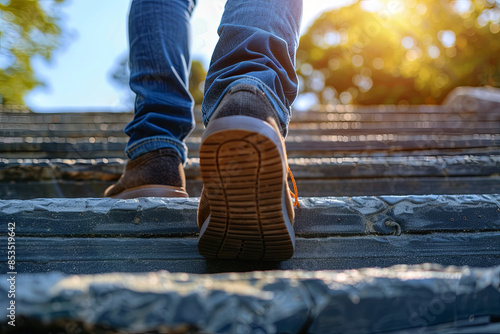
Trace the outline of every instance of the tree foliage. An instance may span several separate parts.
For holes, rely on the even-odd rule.
[[[8,0],[0,2],[0,93],[1,99],[0,103],[24,105],[24,96],[35,87],[43,84],[37,79],[32,66],[32,59],[36,56],[40,56],[49,61],[52,53],[60,44],[61,30],[59,26],[60,20],[59,5],[66,0],[52,0],[48,1],[34,0]]]
[[[207,73],[201,62],[197,60],[192,61],[190,74],[189,81],[189,90],[192,95],[196,105],[201,105],[204,95],[204,85]]]
[[[412,104],[439,103],[456,86],[500,86],[500,0],[460,0],[456,1],[434,0],[366,0],[356,2],[350,6],[323,13],[302,37],[297,55],[297,65],[303,91],[314,93],[322,103],[391,104],[402,102]]]

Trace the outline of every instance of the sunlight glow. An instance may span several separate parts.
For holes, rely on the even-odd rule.
[[[372,63],[374,68],[378,70],[382,70],[384,67],[384,60],[382,58],[378,58],[378,57],[374,59]]]
[[[440,51],[438,47],[434,45],[430,45],[427,49],[427,51],[429,55],[432,59],[436,59],[439,58],[441,52]]]
[[[453,31],[449,30],[443,30],[438,32],[438,38],[443,45],[445,47],[449,47],[447,48],[454,46],[456,39],[455,33]]]
[[[383,3],[379,0],[365,0],[361,2],[361,6],[363,9],[364,10],[368,12],[377,12],[383,9]]]
[[[463,15],[469,12],[470,9],[472,4],[470,0],[455,0],[454,3],[454,10],[461,15]]]
[[[457,83],[458,76],[479,86],[488,83],[494,86],[498,85],[497,65],[484,67],[482,77],[468,75],[476,67],[481,67],[479,59],[493,64],[497,64],[496,55],[500,48],[493,34],[500,34],[500,0],[457,0],[445,1],[423,0],[360,0],[351,6],[323,15],[308,33],[298,58],[299,66],[308,63],[298,75],[304,76],[305,92],[314,91],[323,103],[339,104],[358,103],[398,103],[402,101],[409,103],[438,103]],[[325,75],[311,75],[319,70]],[[319,86],[324,92],[318,91]]]
[[[413,48],[416,44],[416,42],[413,38],[409,36],[405,36],[402,41],[402,44],[404,48],[409,49]]]
[[[413,7],[416,5],[414,0],[405,0],[407,1],[399,0],[361,0],[361,8],[368,12],[377,12],[386,16],[393,15],[398,15],[405,11],[405,7]]]

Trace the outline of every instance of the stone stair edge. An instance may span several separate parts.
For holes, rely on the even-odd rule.
[[[500,231],[500,194],[488,194],[486,195],[445,195],[377,196],[299,198],[301,208],[296,210],[295,228],[297,235],[396,235],[418,233],[438,233],[442,231],[454,231],[460,233],[467,231]],[[198,233],[196,217],[199,198],[178,199],[156,198],[142,198],[131,200],[119,200],[107,198],[82,198],[68,199],[53,199],[13,200],[0,200],[0,223],[17,223],[17,233],[27,235],[95,235],[131,235],[129,236],[192,234]]]
[[[442,111],[447,113],[451,111],[454,111],[455,107],[450,105],[340,105],[318,104],[306,110],[302,110],[292,109],[292,114],[319,113],[329,113],[375,112],[377,113],[390,112],[402,113],[409,112],[414,112],[423,113],[427,112],[434,113]],[[7,117],[18,117],[47,116],[49,117],[62,115],[77,116],[107,116],[128,115],[132,117],[134,113],[130,110],[115,111],[108,108],[59,108],[49,111],[35,112],[24,107],[14,108],[7,108],[0,105],[0,115]],[[194,110],[194,114],[196,118],[201,120],[201,106],[195,106]],[[468,112],[481,112],[481,110],[465,110]]]
[[[187,325],[203,332],[232,332],[254,328],[256,323],[265,332],[297,332],[301,329],[310,332],[360,332],[387,331],[409,329],[431,333],[463,327],[481,329],[478,325],[499,326],[492,318],[500,316],[498,276],[500,278],[500,267],[478,268],[424,264],[413,266],[400,265],[388,268],[366,268],[354,270],[319,271],[273,271],[244,273],[202,274],[171,273],[163,271],[139,273],[112,273],[92,275],[68,275],[57,272],[30,274],[20,274],[15,277],[17,286],[24,286],[16,294],[16,305],[24,305],[17,309],[17,315],[36,320],[43,326],[59,320],[81,322],[89,327],[100,326],[125,331],[146,332],[166,325],[171,328]],[[132,313],[119,307],[124,299],[132,301],[137,305],[148,305],[144,312]],[[0,275],[0,292],[7,297],[9,289],[9,275]],[[6,297],[0,301],[0,307],[7,310],[9,301]],[[64,313],[56,308],[55,301],[65,306]],[[394,317],[387,321],[386,314],[397,314],[398,320]],[[345,312],[331,312],[339,309]]]
[[[355,153],[376,152],[388,153],[406,152],[407,156],[420,151],[438,150],[444,154],[449,151],[455,151],[460,154],[467,154],[467,151],[478,149],[497,149],[500,145],[500,135],[485,134],[485,135],[451,136],[438,135],[426,136],[401,136],[383,135],[353,136],[342,135],[313,138],[293,137],[287,137],[286,145],[289,155],[300,154],[308,156],[314,155]],[[126,142],[118,138],[111,140],[104,138],[67,141],[65,137],[59,142],[46,141],[38,142],[15,141],[16,138],[8,138],[4,143],[0,137],[0,152],[5,156],[13,156],[41,154],[53,157],[102,157],[104,153],[109,157],[118,155],[123,156]],[[199,150],[199,138],[193,138],[186,142],[189,152],[195,155]]]
[[[451,163],[478,162],[484,163],[491,162],[495,163],[500,162],[500,154],[490,154],[483,156],[477,156],[466,154],[461,155],[452,155],[448,156],[444,155],[436,156],[361,156],[331,157],[292,157],[287,160],[293,164],[301,165],[318,164],[330,164],[335,163],[340,164],[344,163],[351,164],[358,164],[362,163],[371,164],[379,164],[411,162],[425,162],[430,164],[435,162],[443,164]],[[34,166],[39,167],[52,165],[68,167],[76,165],[99,165],[118,164],[123,165],[127,159],[119,158],[83,158],[79,159],[75,158],[0,158],[0,168],[5,168],[17,166]],[[188,157],[186,161],[186,166],[195,166],[199,164],[199,157]]]
[[[327,178],[392,177],[423,176],[486,176],[495,175],[500,168],[500,155],[486,155],[482,156],[460,155],[458,156],[417,156],[395,157],[347,157],[339,158],[315,157],[291,158],[287,161],[296,179]],[[0,158],[0,181],[45,180],[61,179],[68,180],[102,180],[107,181],[116,179],[121,175],[127,159],[117,158],[71,159],[54,158],[50,159],[16,158]],[[193,157],[187,159],[184,169],[188,179],[195,179],[200,177],[199,158]]]
[[[76,204],[85,208],[96,208],[97,212],[102,212],[109,209],[126,210],[130,208],[138,208],[142,210],[147,209],[157,208],[171,204],[175,205],[174,210],[196,209],[199,201],[199,197],[182,198],[172,198],[143,197],[134,199],[92,198],[43,198],[27,200],[4,200],[0,199],[0,210],[7,208],[11,209],[12,205],[21,207],[28,205],[33,206],[35,211],[46,206],[42,211],[47,211],[53,208],[70,208],[74,209]],[[477,194],[455,195],[394,195],[372,196],[351,196],[337,197],[333,196],[321,197],[299,197],[303,209],[316,209],[331,206],[335,207],[352,204],[361,208],[366,206],[367,203],[360,203],[359,201],[367,200],[385,205],[391,207],[405,201],[426,206],[433,202],[441,204],[447,203],[454,206],[473,204],[481,202],[495,204],[498,206],[500,213],[500,193],[496,194]],[[23,207],[20,212],[26,212],[27,208]]]

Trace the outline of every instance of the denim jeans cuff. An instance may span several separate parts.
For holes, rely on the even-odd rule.
[[[184,142],[178,140],[170,137],[161,136],[157,136],[144,139],[136,142],[132,145],[127,147],[125,151],[129,159],[133,160],[146,153],[157,150],[163,148],[172,148],[176,150],[181,158],[183,163],[185,163],[187,158],[187,147]]]
[[[265,95],[274,108],[277,116],[281,123],[282,132],[285,137],[288,131],[288,125],[290,121],[291,115],[291,110],[284,105],[278,98],[274,92],[265,84],[260,80],[254,77],[246,76],[240,76],[239,78],[228,85],[220,95],[216,103],[208,110],[204,110],[202,105],[202,112],[203,116],[202,119],[205,126],[207,126],[208,123],[215,110],[218,106],[226,93],[228,92],[230,88],[238,84],[251,84],[258,88],[259,90],[263,91]]]

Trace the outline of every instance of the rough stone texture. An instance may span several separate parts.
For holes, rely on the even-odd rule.
[[[500,89],[491,87],[458,87],[449,94],[443,103],[443,105],[458,113],[468,113],[466,112],[482,113],[488,115],[488,120],[500,126]]]
[[[118,179],[123,171],[126,160],[117,158],[113,159],[99,158],[101,159],[0,159],[0,181],[6,182],[17,181],[34,181],[57,180],[87,181],[89,180],[110,181]]]
[[[287,141],[288,151],[298,151],[301,155],[316,154],[336,154],[365,151],[420,151],[428,149],[455,151],[454,154],[467,153],[472,149],[486,147],[498,149],[499,145],[500,113],[498,89],[461,87],[450,94],[444,106],[398,106],[394,105],[366,106],[318,106],[306,112],[295,112]],[[124,158],[123,149],[127,140],[121,130],[132,117],[131,113],[90,112],[71,113],[23,114],[21,109],[18,113],[0,111],[0,152],[5,156],[25,158],[30,157],[43,158],[52,157],[76,159],[81,158]],[[194,114],[199,125],[188,140],[188,147],[192,153],[197,151],[203,128],[200,124],[201,114],[198,109]]]
[[[500,155],[487,155],[483,156],[465,155],[453,156],[361,157],[323,158],[289,158],[289,165],[296,179],[369,178],[385,177],[440,176],[488,176],[499,173],[500,167]],[[0,159],[0,181],[22,181],[67,180],[80,181],[93,180],[108,181],[117,179],[122,173],[126,160],[117,158],[110,159],[9,159]],[[186,163],[185,170],[187,179],[200,179],[199,158],[189,158]]]
[[[399,331],[408,331],[412,333],[463,332],[498,333],[500,312],[500,267],[477,269],[425,265],[421,266],[399,266],[386,269],[369,268],[360,270],[307,272],[303,271],[259,272],[236,274],[202,275],[174,274],[166,272],[155,272],[140,274],[117,274],[69,276],[58,273],[38,274],[19,274],[16,279],[17,292],[16,296],[17,316],[39,322],[38,331],[48,324],[63,320],[67,324],[80,324],[90,328],[106,328],[113,332],[119,331],[140,333],[185,325],[194,332],[231,333],[363,333]],[[0,295],[7,295],[8,283],[5,276],[0,276]],[[0,307],[5,312],[9,300],[1,298]],[[22,321],[16,329],[22,331]],[[4,322],[3,330],[8,329]]]
[[[296,251],[290,260],[280,262],[262,261],[237,261],[207,260],[199,255],[197,247],[197,236],[167,236],[143,237],[130,235],[100,236],[49,237],[19,237],[16,248],[16,267],[19,272],[26,273],[58,271],[70,274],[91,274],[117,272],[139,272],[163,270],[198,274],[263,270],[336,270],[355,269],[367,267],[387,267],[399,264],[415,264],[432,263],[436,264],[481,267],[497,266],[500,262],[500,232],[466,232],[460,233],[408,234],[398,236],[390,235],[343,236],[297,237],[296,242]],[[7,248],[7,238],[0,236],[0,246]],[[0,272],[7,272],[7,264],[0,263]]]
[[[438,194],[443,195],[478,194],[496,194],[500,188],[500,174],[490,176],[434,177],[398,177],[400,176],[373,178],[331,179],[296,179],[300,197],[356,196],[401,195],[411,194],[415,195]],[[95,180],[83,181],[61,180],[18,182],[0,182],[0,198],[6,200],[27,200],[39,198],[98,198],[102,197],[106,188],[112,185],[116,181],[103,181]],[[187,192],[192,197],[199,197],[203,186],[202,180],[196,179],[189,179],[186,185]]]
[[[449,195],[355,197],[300,198],[301,209],[296,209],[295,231],[299,235],[361,235],[372,234],[393,235],[421,232],[425,233],[441,231],[500,231],[500,194],[493,195]],[[179,199],[143,198],[127,200],[81,198],[72,199],[0,200],[0,225],[12,221],[16,222],[16,233],[23,236],[50,235],[111,235],[115,234],[144,235],[194,234],[198,232],[195,219],[199,198]]]
[[[430,134],[419,135],[391,134],[344,135],[304,136],[288,136],[286,142],[287,150],[292,157],[330,156],[328,157],[357,153],[355,154],[377,153],[383,155],[393,155],[397,153],[407,155],[412,155],[419,151],[423,154],[456,155],[473,154],[478,148],[490,154],[498,154],[498,147],[500,147],[500,134],[494,129],[494,134],[470,134],[464,135],[442,134],[435,130]],[[128,138],[106,137],[78,138],[50,137],[25,138],[15,137],[0,137],[0,152],[3,158],[51,158],[72,159],[125,158],[124,149]],[[200,137],[187,138],[186,144],[192,156],[196,156],[200,145]]]
[[[491,122],[492,116],[484,113],[480,114],[468,111],[458,113],[447,109],[448,113],[425,114],[405,112],[396,114],[392,113],[363,113],[360,109],[353,113],[336,113],[310,112],[294,115],[293,120],[289,127],[289,136],[314,135],[333,135],[337,134],[348,135],[385,134],[383,133],[400,134],[453,133],[457,134],[478,133],[493,133],[500,126],[495,122]],[[127,122],[119,123],[76,123],[72,122],[62,123],[35,123],[37,118],[33,115],[33,121],[24,123],[11,123],[9,118],[0,124],[0,130],[4,137],[66,137],[70,138],[87,137],[126,137],[124,130]],[[201,137],[205,127],[201,124],[197,124],[190,135],[192,137]]]
[[[500,167],[500,155],[490,155],[428,156],[414,156],[400,157],[390,156],[380,157],[370,156],[327,158],[289,158],[289,164],[299,187],[299,194],[306,197],[323,196],[403,195],[408,194],[484,194],[497,193],[500,188],[500,178],[498,174]],[[123,170],[125,159],[116,158],[74,159],[12,159],[2,158],[0,162],[0,198],[7,199],[102,197],[105,189],[119,178]],[[202,186],[198,158],[189,158],[185,167],[188,194],[193,197],[200,197]]]
[[[323,198],[301,198],[302,208],[296,210],[296,252],[291,260],[278,263],[223,261],[207,261],[198,254],[196,216],[198,199],[173,199],[145,198],[134,200],[94,199],[41,199],[29,201],[0,201],[0,226],[12,222],[16,224],[17,248],[17,265],[20,272],[36,272],[59,271],[72,274],[114,272],[134,272],[164,270],[175,272],[207,273],[235,271],[270,270],[335,270],[376,266],[385,267],[401,263],[408,264],[435,263],[445,265],[466,265],[478,267],[494,266],[500,263],[500,195],[478,195],[456,196],[398,196]],[[7,235],[4,231],[0,236],[0,248],[6,247]],[[0,266],[0,272],[7,272],[5,261]]]
[[[17,251],[17,296],[20,332],[80,332],[80,325],[88,332],[142,332],[175,328],[180,332],[261,332],[360,333],[368,332],[441,333],[500,333],[500,268],[495,266],[500,263],[500,195],[471,195],[467,196],[396,196],[324,198],[301,198],[302,209],[297,211],[297,250],[292,260],[274,263],[204,260],[197,252],[196,199],[183,200],[145,199],[123,201],[106,199],[88,199],[0,201],[0,224],[16,223]],[[333,188],[345,195],[352,189],[375,189],[377,195],[387,191],[435,193],[446,182],[448,191],[486,192],[499,187],[498,154],[500,145],[498,99],[489,93],[463,90],[450,98],[446,106],[380,106],[376,107],[320,106],[317,111],[295,114],[287,144],[292,167],[302,189]],[[6,194],[20,187],[26,191],[64,195],[81,196],[81,192],[64,182],[79,182],[86,188],[102,187],[120,174],[125,157],[122,151],[126,140],[119,130],[133,115],[129,114],[22,114],[20,109],[18,113],[0,114],[0,151],[3,159],[0,163],[0,194]],[[484,269],[400,266],[395,268],[313,272],[295,271],[215,275],[190,275],[185,273],[210,273],[263,270],[310,270],[360,268],[370,266],[385,267],[397,264],[418,264],[427,262],[488,267]],[[188,166],[187,173],[193,184],[199,186],[199,169],[196,162]],[[202,130],[199,126],[187,144],[196,155]],[[31,274],[52,271],[77,274],[110,273],[96,276],[67,276],[61,273]],[[140,272],[162,270],[181,273],[116,274],[111,272]],[[0,277],[0,295],[7,295],[6,277]],[[46,183],[9,184],[14,180],[42,180]],[[7,237],[5,231],[0,231],[0,248],[6,249]],[[0,263],[1,273],[7,272],[6,261]],[[5,298],[0,298],[0,309],[6,310]],[[428,188],[414,188],[420,182]],[[58,330],[44,327],[48,322]],[[34,161],[52,157],[60,159]]]

